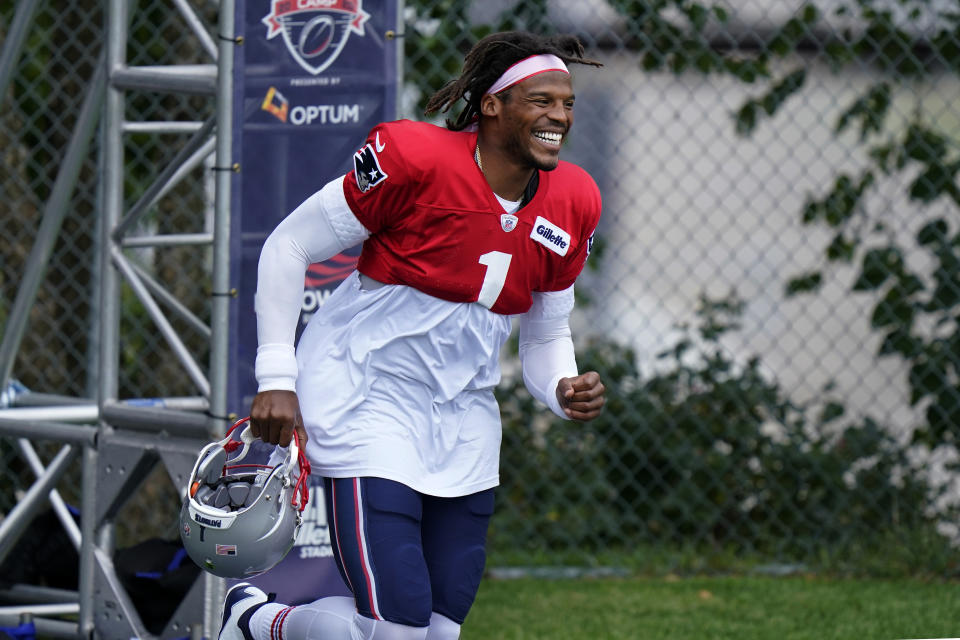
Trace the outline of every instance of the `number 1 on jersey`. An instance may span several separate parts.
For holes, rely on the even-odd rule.
[[[487,267],[477,302],[489,309],[495,304],[504,286],[511,260],[513,255],[497,251],[493,251],[479,256],[479,263]]]

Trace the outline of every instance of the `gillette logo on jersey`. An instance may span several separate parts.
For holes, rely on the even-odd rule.
[[[570,245],[571,235],[555,225],[543,217],[538,216],[535,223],[530,237],[561,256],[565,256]]]
[[[300,66],[314,75],[319,74],[333,63],[342,51],[351,34],[365,35],[364,24],[371,16],[361,8],[361,0],[272,0],[270,13],[261,20],[268,28],[266,38],[270,40],[281,34],[288,51]]]

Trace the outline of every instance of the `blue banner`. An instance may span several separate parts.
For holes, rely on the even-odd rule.
[[[233,159],[240,167],[233,179],[231,193],[231,284],[238,293],[231,316],[227,406],[238,415],[246,415],[256,389],[254,366],[257,342],[253,301],[260,250],[267,235],[292,210],[324,184],[352,169],[352,157],[374,125],[395,118],[399,79],[400,41],[387,35],[400,32],[399,0],[237,0],[235,34],[243,39],[235,49],[233,128]],[[298,603],[344,590],[330,554],[321,489],[316,485],[310,498],[312,503],[296,547],[282,563],[259,579],[284,602]],[[359,247],[321,264],[311,265],[306,276],[300,329],[333,288],[355,268]]]

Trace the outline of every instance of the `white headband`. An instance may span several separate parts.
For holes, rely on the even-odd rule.
[[[490,94],[496,94],[533,76],[547,71],[561,71],[569,74],[568,69],[560,58],[551,54],[537,54],[524,59],[509,67],[501,76],[485,93]]]

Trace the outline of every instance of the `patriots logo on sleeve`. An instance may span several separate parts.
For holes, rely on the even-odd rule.
[[[354,160],[355,176],[358,188],[362,192],[366,192],[373,187],[387,179],[388,175],[382,170],[374,148],[368,143],[359,151],[354,156]]]

